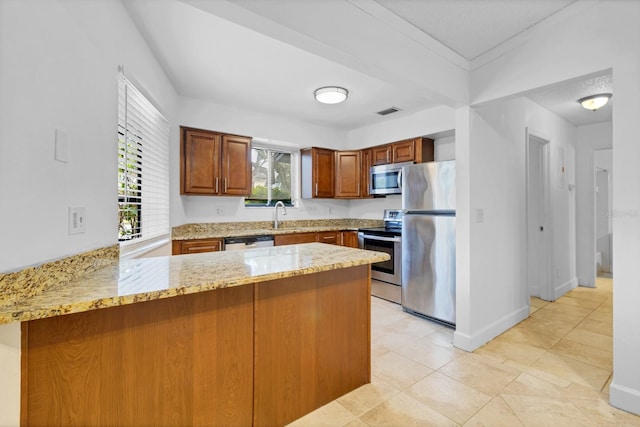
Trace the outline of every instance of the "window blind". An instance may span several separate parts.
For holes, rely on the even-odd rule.
[[[119,224],[118,239],[123,244],[138,243],[164,235],[169,234],[169,174],[168,157],[169,123],[166,119],[129,80],[122,75],[119,80],[118,113],[118,204]]]

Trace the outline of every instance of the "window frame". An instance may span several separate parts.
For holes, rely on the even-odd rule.
[[[271,160],[273,152],[288,154],[291,156],[291,198],[289,203],[284,202],[286,207],[298,207],[298,194],[299,188],[298,181],[299,173],[300,153],[299,149],[291,147],[286,147],[262,143],[256,143],[254,138],[252,142],[251,149],[255,149],[266,150],[269,154],[269,164],[268,169],[269,171],[267,181],[268,201],[264,204],[247,204],[247,200],[252,200],[250,196],[244,198],[243,204],[245,208],[253,209],[266,208],[272,208],[278,200],[271,199],[271,187],[269,183],[271,179],[271,169],[272,167]],[[252,173],[252,178],[251,189],[253,193],[253,170]],[[251,165],[253,169],[253,160]]]
[[[170,215],[169,156],[170,122],[151,101],[149,97],[138,89],[137,85],[121,73],[118,78],[117,163],[118,187],[117,191],[118,219],[118,241],[120,248],[121,257],[132,257],[164,244],[170,240]],[[122,227],[123,203],[136,208],[138,226],[131,238],[123,238],[121,231]],[[129,156],[137,156],[132,163]],[[128,184],[133,178],[133,185]],[[134,162],[137,166],[131,167]]]

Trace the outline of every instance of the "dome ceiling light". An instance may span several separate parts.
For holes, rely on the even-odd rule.
[[[347,99],[348,95],[348,90],[341,87],[333,86],[328,86],[326,87],[322,87],[314,91],[314,96],[317,101],[326,104],[335,104],[343,102]]]
[[[589,96],[582,98],[577,101],[579,103],[586,109],[593,111],[595,111],[607,104],[612,95],[611,93],[603,93]]]

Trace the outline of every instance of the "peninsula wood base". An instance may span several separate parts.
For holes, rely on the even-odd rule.
[[[22,372],[21,425],[107,426],[246,425],[283,425],[370,381],[370,267],[366,265],[152,301],[26,322],[22,324]]]

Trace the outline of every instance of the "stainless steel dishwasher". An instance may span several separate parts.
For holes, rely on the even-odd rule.
[[[224,239],[224,251],[240,250],[263,247],[267,247],[274,246],[274,239],[273,235],[259,235],[255,236],[228,237]]]

